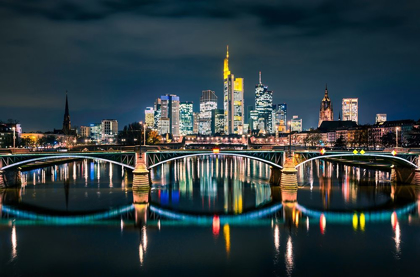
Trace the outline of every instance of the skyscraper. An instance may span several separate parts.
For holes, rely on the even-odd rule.
[[[147,107],[145,111],[145,122],[148,128],[154,128],[154,123],[155,119],[154,118],[154,111],[153,107]]]
[[[162,96],[161,97],[161,121],[163,117],[169,119],[169,127],[170,133],[174,136],[178,136],[180,135],[179,128],[179,102],[180,104],[179,98],[177,95],[167,94]]]
[[[291,121],[291,131],[294,132],[302,132],[302,119],[299,119],[298,116],[293,116],[292,120]]]
[[[211,130],[212,122],[211,124],[212,116],[212,110],[218,109],[217,108],[217,96],[216,96],[214,91],[210,90],[204,90],[200,99],[200,109],[199,130],[199,134],[206,135],[211,135],[212,131]]]
[[[199,113],[197,112],[193,112],[193,134],[198,134],[199,126]]]
[[[358,98],[343,98],[342,103],[342,120],[345,121],[355,121],[357,125],[358,123]]]
[[[323,97],[320,107],[319,120],[318,128],[320,126],[323,121],[333,121],[333,106],[331,101],[328,95],[328,93],[327,84],[326,86],[324,95],[324,99]]]
[[[287,127],[286,129],[287,123],[287,105],[288,104],[285,103],[281,104],[273,105],[273,110],[275,115],[274,124],[275,125],[273,129],[277,127],[278,131],[283,133],[287,131]]]
[[[180,105],[180,134],[183,136],[190,134],[193,134],[193,102],[187,102],[189,101],[185,102],[181,102]]]
[[[67,93],[66,91],[66,96],[65,111],[64,115],[63,126],[62,130],[64,135],[70,135],[71,133],[71,124],[69,112],[68,103],[68,98]]]
[[[211,111],[212,115],[211,128],[212,134],[220,134],[224,132],[224,111],[221,109],[215,109]]]
[[[235,79],[234,75],[230,72],[228,63],[229,57],[229,52],[227,47],[227,52],[226,57],[224,61],[224,121],[225,119],[224,130],[225,134],[242,134],[242,129],[244,122],[244,109],[243,105],[244,99],[244,93],[243,78],[237,78]]]
[[[160,126],[161,110],[161,99],[159,98],[155,101],[154,106],[154,130],[159,130]]]
[[[273,98],[273,92],[268,90],[268,87],[263,85],[261,81],[261,72],[259,72],[259,83],[255,87],[255,108],[258,113],[259,130],[263,129],[266,133],[273,133],[273,106],[272,102]]]

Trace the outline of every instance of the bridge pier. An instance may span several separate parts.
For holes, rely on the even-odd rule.
[[[392,166],[391,173],[391,182],[400,184],[419,185],[420,185],[420,172],[416,171],[411,168],[405,168]]]
[[[21,169],[19,166],[18,168],[14,170],[12,169],[5,171],[0,170],[0,189],[2,188],[15,187],[20,187],[21,185]]]
[[[271,166],[270,177],[269,181],[271,186],[278,186],[280,185],[281,177],[282,173],[280,169],[276,167]]]
[[[293,159],[294,158],[290,157],[288,158],[287,158],[282,170],[281,171],[281,176],[280,185],[282,189],[291,190],[297,190],[298,186],[297,181],[297,171],[294,164]]]
[[[142,163],[138,163],[136,167],[133,172],[133,182],[132,187],[133,191],[149,191],[151,182],[150,178],[149,171],[146,167],[146,165]]]

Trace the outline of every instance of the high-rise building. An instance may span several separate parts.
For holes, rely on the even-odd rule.
[[[275,115],[274,118],[274,125],[273,129],[277,128],[278,132],[279,132],[283,133],[287,131],[287,105],[288,104],[285,103],[281,104],[273,105],[273,110]]]
[[[342,103],[342,120],[345,121],[352,121],[356,122],[357,125],[358,123],[358,98],[343,98]]]
[[[202,90],[202,95],[200,98],[200,109],[199,130],[199,134],[206,135],[211,135],[211,130],[212,122],[211,124],[212,116],[212,110],[218,109],[217,108],[217,96],[216,96],[214,91],[208,90],[204,90],[203,92]]]
[[[193,112],[193,134],[198,134],[199,128],[199,113],[197,112]]]
[[[89,125],[90,131],[90,139],[94,142],[99,143],[102,139],[102,124],[100,123],[92,123]]]
[[[302,132],[302,119],[299,119],[298,116],[293,116],[292,120],[291,121],[291,131],[294,132]]]
[[[211,129],[212,134],[222,134],[224,131],[224,110],[220,109],[216,109],[212,110],[212,119],[211,124],[212,122]]]
[[[118,134],[118,124],[117,120],[111,119],[103,119],[101,123],[101,138],[103,142],[110,143],[115,142],[116,138]]]
[[[387,121],[387,114],[376,114],[376,116],[375,123],[377,124],[382,123]]]
[[[165,135],[171,133],[170,120],[169,118],[165,117],[161,117],[160,119],[159,130],[158,130],[160,135]]]
[[[258,130],[258,111],[256,110],[251,110],[249,113],[249,128],[252,130],[250,131]]]
[[[268,90],[268,87],[262,84],[261,79],[261,72],[259,72],[259,83],[255,87],[255,108],[258,112],[258,120],[259,124],[258,128],[265,131],[267,133],[273,133],[273,117],[272,119],[273,113],[273,92]]]
[[[161,99],[159,98],[155,101],[154,106],[154,130],[159,130],[161,114]]]
[[[318,127],[320,126],[323,121],[333,121],[333,106],[331,101],[328,95],[328,93],[327,84],[326,86],[323,99],[320,106],[319,121]]]
[[[154,118],[154,111],[153,107],[147,107],[145,111],[145,122],[148,128],[154,129],[154,123],[155,119]]]
[[[191,134],[193,134],[193,102],[181,102],[180,105],[180,134],[183,136]]]
[[[161,119],[164,118],[168,118],[170,122],[169,121],[170,129],[170,133],[175,137],[180,135],[179,126],[179,105],[180,101],[178,96],[170,94],[165,95],[161,96]]]
[[[64,135],[70,135],[71,133],[71,124],[69,112],[68,103],[68,98],[67,93],[66,91],[66,96],[65,111],[64,115],[63,126],[62,130]]]
[[[85,138],[90,138],[91,135],[90,128],[89,126],[80,126],[79,131],[79,133],[80,137]]]
[[[229,52],[227,47],[227,52],[226,57],[224,61],[224,118],[225,122],[224,127],[224,133],[229,135],[230,134],[242,134],[242,127],[244,123],[244,106],[243,108],[244,100],[244,82],[243,78],[237,78],[235,79],[234,75],[230,72],[228,63],[229,57]]]

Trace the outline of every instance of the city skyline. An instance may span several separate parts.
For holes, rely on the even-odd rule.
[[[152,12],[154,3],[144,11],[145,4],[132,5],[132,11],[125,10],[120,6],[106,6],[98,1],[82,6],[76,2],[69,2],[75,9],[65,9],[59,4],[47,1],[37,9],[29,3],[12,3],[0,5],[1,21],[10,28],[0,30],[4,42],[0,47],[0,57],[4,64],[0,78],[1,105],[0,118],[4,120],[11,118],[19,120],[27,131],[48,131],[61,126],[62,100],[64,93],[68,90],[73,125],[80,126],[106,118],[117,118],[122,126],[134,121],[144,120],[144,111],[160,95],[175,93],[183,101],[198,102],[201,91],[207,89],[215,91],[221,108],[223,88],[219,81],[223,73],[220,62],[224,55],[225,45],[229,44],[234,57],[230,62],[236,73],[244,78],[245,106],[252,104],[256,73],[263,71],[265,83],[274,91],[273,103],[288,103],[289,114],[298,114],[303,119],[304,129],[317,126],[319,108],[314,105],[322,96],[323,86],[327,81],[333,106],[340,107],[342,98],[359,98],[359,124],[374,123],[376,113],[386,113],[389,120],[420,117],[415,105],[420,99],[418,91],[420,86],[417,69],[420,62],[417,31],[420,25],[414,11],[419,9],[417,3],[398,4],[390,2],[358,4],[358,0],[347,4],[330,1],[313,1],[307,5],[281,4],[277,6],[263,1],[257,4],[245,2],[234,10],[220,3],[213,6],[204,3],[185,6],[183,2],[176,8],[166,3],[159,3],[162,12]],[[347,19],[359,14],[359,21]],[[193,22],[200,29],[188,28]],[[146,38],[152,40],[150,44],[144,43]],[[166,32],[175,34],[168,37]],[[119,39],[110,41],[110,37]]]

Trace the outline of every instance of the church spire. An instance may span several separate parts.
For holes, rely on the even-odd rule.
[[[71,128],[71,124],[69,112],[68,103],[68,99],[67,90],[66,93],[66,99],[65,110],[63,124],[63,128],[62,130],[65,135],[69,135],[70,133]]]
[[[328,96],[328,91],[327,84],[326,82],[325,91],[325,95]]]

